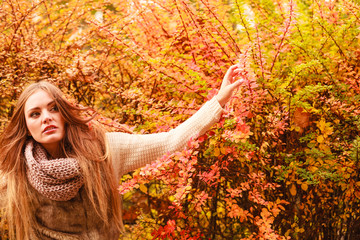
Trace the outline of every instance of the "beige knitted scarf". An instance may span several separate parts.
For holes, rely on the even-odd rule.
[[[30,183],[39,193],[52,200],[59,201],[66,201],[72,199],[78,192],[84,183],[83,177],[81,175],[80,167],[78,161],[73,158],[61,158],[48,160],[46,150],[39,144],[32,140],[26,143],[25,150],[25,156],[27,168],[27,176]]]

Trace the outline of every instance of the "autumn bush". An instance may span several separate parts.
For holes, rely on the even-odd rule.
[[[124,217],[127,231],[121,239],[356,239],[360,234],[360,202],[359,156],[360,100],[359,50],[360,10],[356,1],[334,0],[242,0],[227,1],[205,0],[102,1],[33,1],[2,1],[0,16],[1,35],[0,76],[0,132],[11,116],[15,101],[27,83],[44,79],[54,82],[74,101],[93,108],[99,113],[98,119],[108,130],[121,131],[127,126],[136,134],[166,131],[176,126],[190,116],[207,100],[215,95],[226,69],[232,64],[240,64],[245,83],[228,104],[221,120],[206,134],[190,141],[184,151],[167,154],[156,162],[123,177],[119,190],[124,199]]]

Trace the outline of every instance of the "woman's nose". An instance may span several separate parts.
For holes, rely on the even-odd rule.
[[[43,123],[49,123],[52,119],[51,115],[48,111],[44,111],[43,114]]]

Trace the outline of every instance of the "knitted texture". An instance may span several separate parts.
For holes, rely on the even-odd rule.
[[[39,144],[31,140],[26,143],[24,155],[26,160],[27,170],[27,176],[30,183],[39,193],[52,200],[59,201],[66,201],[72,199],[78,192],[84,183],[83,178],[81,175],[79,163],[75,158],[63,158],[48,160],[45,149]]]
[[[119,132],[113,132],[107,133],[108,140],[113,163],[114,170],[119,180],[122,175],[141,167],[158,159],[166,153],[170,152],[171,153],[183,149],[191,138],[195,138],[205,133],[214,123],[218,122],[223,110],[215,97],[203,105],[193,116],[175,128],[168,132],[164,132],[152,134],[130,134]]]

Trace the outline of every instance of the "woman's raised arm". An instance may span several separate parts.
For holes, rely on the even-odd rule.
[[[197,137],[205,133],[212,125],[218,121],[223,110],[223,107],[232,95],[234,90],[242,84],[243,80],[234,81],[238,71],[238,65],[233,65],[228,70],[224,78],[220,89],[217,95],[212,99],[206,103],[191,117],[174,129],[168,132],[141,135],[139,134],[128,134],[115,132],[111,133],[107,133],[110,151],[113,161],[113,166],[118,178],[123,174],[135,169],[142,167],[151,162],[159,158],[166,153],[180,150],[184,148],[187,142],[192,138]]]

